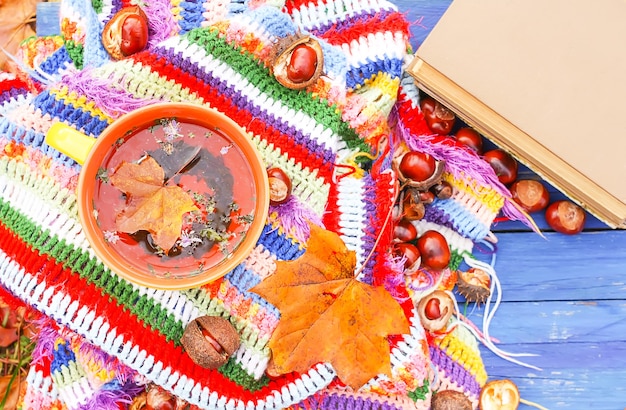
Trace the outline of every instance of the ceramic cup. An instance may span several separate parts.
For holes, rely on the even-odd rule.
[[[136,284],[161,289],[173,290],[193,288],[214,281],[230,271],[251,253],[265,225],[269,206],[269,189],[265,166],[258,152],[244,131],[233,120],[208,107],[179,103],[159,103],[142,108],[122,116],[107,127],[97,139],[85,135],[62,123],[55,123],[46,134],[47,143],[82,164],[77,189],[78,212],[84,233],[95,253],[111,271]],[[110,179],[124,163],[139,164],[151,155],[165,171],[164,185],[178,185],[195,200],[202,218],[220,220],[220,241],[200,240],[208,237],[206,226],[189,217],[174,248],[165,254],[154,244],[148,231],[120,232],[116,224],[121,215],[134,211],[133,197],[112,184]],[[164,214],[165,205],[152,207],[147,210]],[[211,215],[210,208],[216,211],[215,217]]]

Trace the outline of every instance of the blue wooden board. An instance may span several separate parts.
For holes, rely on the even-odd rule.
[[[548,409],[588,409],[615,410],[626,409],[626,230],[612,230],[592,216],[588,215],[585,232],[572,236],[551,232],[541,212],[531,215],[544,232],[544,237],[532,232],[520,222],[501,221],[492,227],[498,238],[495,268],[503,288],[503,301],[491,324],[490,334],[499,340],[498,347],[509,352],[535,353],[537,357],[520,358],[543,369],[538,371],[510,363],[496,356],[484,347],[480,349],[490,379],[510,378],[518,385],[522,398],[539,404]],[[417,49],[449,4],[451,0],[395,0],[396,4],[412,24],[412,46]],[[461,304],[461,308],[478,326],[482,321],[483,309]],[[520,178],[541,179],[523,165],[520,169]],[[561,199],[564,195],[546,183],[550,191],[552,200]],[[522,404],[519,409],[529,409],[533,407]]]

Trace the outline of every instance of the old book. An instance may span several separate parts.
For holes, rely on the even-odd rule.
[[[454,0],[420,47],[408,69],[419,87],[451,109],[462,119],[590,212],[612,227],[626,228],[626,55],[619,47],[626,39],[626,0],[605,0],[600,3],[581,0],[554,0],[538,2],[523,0]]]

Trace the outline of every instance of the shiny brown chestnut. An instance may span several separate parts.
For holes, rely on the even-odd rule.
[[[142,410],[173,410],[177,409],[177,398],[168,392],[161,388],[154,385],[147,391],[146,403]]]
[[[127,6],[119,10],[107,23],[104,27],[101,35],[102,43],[107,52],[115,59],[119,60],[145,49],[148,43],[148,19],[146,15],[139,6]]]
[[[449,135],[455,123],[456,115],[450,110],[442,104],[428,95],[420,100],[420,109],[421,109],[427,124],[431,131],[440,135]]]
[[[287,68],[287,78],[294,83],[301,83],[310,80],[313,76],[317,68],[317,55],[314,49],[307,44],[299,44],[293,49]]]
[[[144,391],[133,397],[132,401],[128,406],[128,410],[175,410],[181,408],[178,402],[183,402],[183,401],[170,393],[163,388],[155,384],[149,384]]]
[[[432,186],[441,182],[443,173],[445,170],[445,160],[437,160],[429,154],[416,151],[409,151],[399,156],[395,157],[392,166],[397,173],[401,183],[409,187],[415,188],[419,191],[427,191]]]
[[[478,154],[483,154],[483,140],[481,135],[477,131],[470,127],[462,127],[455,133],[454,138],[460,143],[468,147],[473,150]]]
[[[235,353],[240,344],[239,334],[228,320],[224,318],[215,316],[201,316],[190,322],[185,329],[181,339],[181,343],[187,353],[194,362],[200,366],[212,369],[217,368],[225,364],[230,356]]]
[[[413,224],[407,219],[403,218],[395,224],[394,229],[394,240],[398,242],[409,242],[415,240],[417,236],[417,230]]]
[[[273,167],[267,170],[268,180],[269,184],[270,200],[270,205],[279,205],[286,202],[291,194],[292,187],[291,180],[281,168]]]
[[[432,189],[428,191],[419,191],[419,198],[421,202],[425,205],[431,204],[435,200],[436,196]]]
[[[417,247],[420,253],[422,260],[422,264],[431,269],[440,270],[448,267],[451,256],[449,245],[445,237],[439,232],[435,230],[427,230],[418,237],[417,242]]]
[[[490,165],[493,169],[500,182],[505,185],[508,185],[512,183],[517,179],[518,169],[518,162],[514,159],[512,155],[500,148],[497,148],[492,150],[485,152],[483,157]]]
[[[586,215],[584,210],[579,206],[568,200],[561,200],[554,202],[547,207],[545,214],[546,221],[551,228],[558,232],[565,234],[575,234],[579,233],[583,230],[586,220]]]
[[[435,171],[436,161],[430,154],[417,151],[409,151],[403,155],[399,165],[399,170],[404,178],[411,179],[412,181],[419,182],[425,181],[433,175]]]
[[[550,197],[548,190],[542,183],[536,180],[528,180],[522,179],[516,181],[511,185],[510,190],[513,200],[527,212],[531,213],[543,210],[549,205]]]
[[[394,246],[394,254],[398,257],[405,257],[404,268],[409,273],[413,271],[416,271],[419,266],[420,260],[420,255],[418,249],[413,244],[409,243],[395,243]]]
[[[304,36],[300,34],[288,36],[275,43],[273,54],[274,55],[271,68],[274,76],[279,83],[287,88],[299,90],[303,89],[316,82],[323,72],[324,58],[322,48],[317,40],[308,36]]]

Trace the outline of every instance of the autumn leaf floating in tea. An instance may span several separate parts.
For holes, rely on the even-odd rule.
[[[305,254],[295,261],[278,261],[276,272],[251,290],[260,295],[280,310],[281,318],[269,342],[272,353],[271,369],[274,373],[283,374],[295,371],[303,374],[318,362],[331,363],[341,381],[356,389],[360,387],[373,377],[382,373],[391,376],[390,349],[387,335],[409,333],[409,324],[401,307],[383,287],[374,287],[356,280],[354,276],[356,261],[355,253],[348,250],[338,235],[311,224],[311,234]]]
[[[154,242],[167,253],[176,243],[181,234],[184,214],[198,209],[190,195],[177,185],[164,185],[165,174],[163,169],[152,157],[148,156],[139,163],[123,162],[110,178],[110,182],[117,188],[125,193],[129,197],[126,207],[116,220],[116,229],[121,232],[132,233],[142,230],[148,231],[152,236]]]

